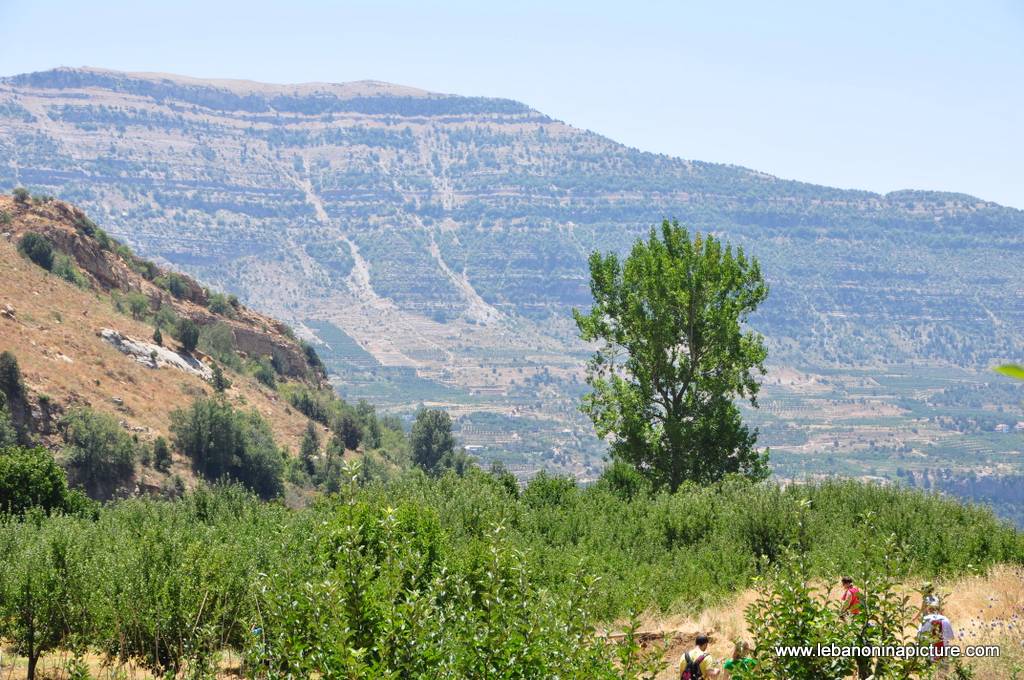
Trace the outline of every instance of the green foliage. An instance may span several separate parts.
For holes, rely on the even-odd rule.
[[[337,400],[332,394],[325,394],[321,392],[315,392],[304,387],[287,391],[288,402],[307,417],[323,425],[329,425],[334,411],[334,405]]]
[[[239,371],[243,368],[242,362],[235,350],[235,341],[234,334],[230,326],[221,322],[204,325],[200,330],[198,349],[234,370]]]
[[[332,424],[332,429],[335,435],[344,446],[345,449],[354,450],[358,447],[363,435],[362,429],[354,414],[348,411],[343,411],[335,420]]]
[[[90,646],[115,661],[135,659],[158,676],[184,673],[193,678],[211,678],[216,655],[225,646],[241,647],[249,629],[245,626],[251,614],[251,587],[257,572],[269,566],[267,540],[274,540],[278,530],[273,524],[284,519],[274,507],[258,507],[251,497],[231,488],[212,491],[201,490],[176,503],[131,500],[108,509],[92,527],[82,527],[83,538],[105,548],[91,551],[87,563],[92,574],[102,575],[91,583],[90,616],[93,625],[86,629]]]
[[[84,215],[82,215],[75,218],[75,226],[78,231],[88,237],[94,237],[98,228],[94,221]]]
[[[0,448],[5,448],[18,443],[20,439],[19,431],[14,425],[9,411],[6,405],[6,397],[0,392]]]
[[[792,542],[781,547],[782,559],[771,564],[769,576],[758,583],[759,598],[747,608],[746,619],[757,644],[755,654],[761,661],[748,675],[753,680],[783,677],[799,680],[842,680],[856,672],[857,677],[892,678],[912,678],[925,670],[925,658],[823,656],[819,657],[782,656],[774,653],[775,647],[792,646],[912,646],[915,610],[909,603],[909,596],[898,590],[901,580],[908,577],[913,567],[907,547],[896,535],[879,533],[872,512],[858,518],[858,524],[868,529],[857,536],[862,556],[853,580],[861,590],[859,611],[843,613],[837,601],[826,591],[812,585],[814,573],[805,553],[809,538],[806,521],[811,501],[803,501],[787,518],[797,527]]]
[[[150,306],[149,299],[141,292],[131,291],[124,296],[125,303],[133,319],[140,320],[144,319],[148,314],[150,310]]]
[[[603,471],[597,482],[597,486],[610,492],[627,501],[650,494],[652,488],[649,480],[633,466],[618,460],[614,460]]]
[[[262,357],[257,361],[253,362],[252,373],[258,382],[271,389],[277,389],[277,373],[268,358]]]
[[[277,390],[277,372],[267,357],[261,357],[250,364],[252,375],[260,384],[273,390]]]
[[[312,420],[329,427],[337,434],[341,435],[339,441],[350,450],[361,444],[365,450],[383,448],[387,457],[401,466],[408,454],[408,441],[400,420],[388,417],[379,417],[372,405],[362,400],[353,406],[340,399],[329,389],[315,390],[293,383],[280,386],[282,393],[291,405]]]
[[[16,202],[20,204],[24,205],[28,203],[31,197],[30,192],[26,188],[22,187],[17,187],[12,190],[12,194]]]
[[[111,250],[117,243],[102,229],[97,227],[95,231],[95,239],[102,250]]]
[[[154,283],[161,288],[171,293],[171,295],[178,299],[184,299],[190,297],[191,287],[185,278],[179,274],[174,272],[168,272],[154,279]]]
[[[61,421],[61,427],[66,445],[64,450],[65,462],[73,483],[84,487],[92,497],[108,497],[120,486],[130,481],[134,472],[134,466],[138,453],[138,444],[119,424],[115,418],[107,414],[96,412],[86,407],[79,407],[70,411]]]
[[[13,353],[8,350],[4,350],[0,355],[0,391],[2,391],[8,401],[23,398],[25,394],[25,389],[17,359]]]
[[[136,257],[134,256],[122,258],[128,262],[131,269],[142,276],[149,281],[154,281],[160,273],[159,269],[153,262]]]
[[[85,276],[78,268],[70,256],[62,253],[56,253],[53,259],[52,272],[59,277],[80,288],[84,289],[89,287],[89,281]]]
[[[0,209],[0,226],[7,226],[11,224],[12,218],[10,214],[6,211]]]
[[[153,460],[155,469],[162,472],[166,472],[170,469],[172,461],[171,452],[165,438],[160,436],[154,440],[153,447]]]
[[[231,381],[227,379],[219,364],[214,363],[212,370],[211,383],[214,389],[218,393],[224,393],[231,385]]]
[[[164,329],[168,329],[174,332],[181,320],[170,305],[161,305],[156,311],[153,316],[153,323],[156,328]]]
[[[451,419],[447,412],[439,409],[424,409],[418,412],[411,433],[411,443],[413,462],[419,467],[430,474],[439,474],[444,466],[443,461],[454,454],[456,445],[452,430],[452,424]]]
[[[408,506],[395,509],[352,505],[340,509],[328,525],[326,543],[317,535],[300,537],[290,549],[301,558],[261,578],[259,633],[246,650],[251,664],[266,667],[271,678],[322,676],[326,678],[369,677],[486,677],[505,678],[561,677],[618,678],[613,648],[596,638],[587,604],[592,582],[584,579],[569,597],[556,597],[534,583],[518,555],[504,546],[500,527],[488,533],[475,560],[452,571],[446,569],[436,516]],[[296,598],[296,589],[306,579],[307,585]]]
[[[321,446],[320,437],[316,427],[311,420],[307,424],[300,447],[299,458],[305,472],[311,477],[316,473],[316,461],[320,455],[320,450]]]
[[[40,447],[28,448],[13,446],[0,447],[0,513],[4,512],[19,515],[35,507],[47,513],[54,511],[75,512],[87,507],[87,503],[78,492],[69,490],[64,470],[56,463],[51,453]]]
[[[52,270],[54,258],[54,249],[52,243],[44,236],[35,232],[26,232],[18,242],[18,251],[34,263],[44,269],[48,271]]]
[[[136,498],[105,505],[94,519],[38,516],[25,522],[0,521],[0,634],[24,651],[25,628],[15,629],[10,614],[27,601],[21,596],[30,569],[45,587],[33,590],[37,631],[57,621],[54,632],[36,635],[73,652],[100,652],[113,662],[133,658],[155,673],[207,678],[220,650],[242,650],[249,675],[270,678],[428,677],[587,678],[651,677],[635,636],[618,646],[598,637],[594,623],[627,617],[630,611],[699,608],[748,585],[757,574],[767,608],[754,624],[761,651],[773,640],[892,640],[902,613],[890,584],[911,574],[950,574],[1007,561],[1024,563],[1024,538],[986,511],[916,492],[849,481],[779,487],[732,477],[716,484],[637,494],[630,500],[599,485],[581,488],[566,478],[539,476],[517,497],[498,476],[471,469],[465,476],[411,474],[386,483],[359,485],[361,471],[339,467],[339,493],[298,511],[259,502],[234,487],[202,489],[175,502]],[[836,606],[808,585],[850,571],[864,589],[865,618],[880,622],[877,631],[857,628],[862,619],[838,617]],[[777,537],[779,559],[768,564],[756,555],[749,537],[776,531],[771,527],[789,527]],[[798,668],[768,677],[832,677],[828,667],[815,676]],[[801,612],[805,627],[788,630],[788,611]],[[905,677],[902,666],[886,665],[883,677]],[[770,668],[769,654],[757,655]]]
[[[176,448],[188,457],[197,473],[212,481],[227,479],[241,483],[263,498],[274,498],[283,492],[283,476],[284,464],[282,452],[278,448],[269,427],[256,411],[245,413],[236,411],[221,398],[201,398],[196,400],[188,410],[176,410],[171,415],[171,430]]]
[[[302,349],[306,359],[307,365],[316,372],[326,374],[326,369],[315,348],[309,343],[305,341],[299,341],[300,346]]]
[[[748,398],[756,407],[757,373],[763,374],[766,351],[761,335],[742,329],[742,323],[768,295],[758,262],[710,235],[691,235],[677,223],[664,221],[659,235],[653,228],[647,241],[638,240],[623,264],[615,254],[593,253],[590,259],[591,289],[595,302],[589,313],[573,312],[583,340],[602,343],[588,365],[588,383],[594,391],[585,398],[583,410],[591,416],[599,436],[610,437],[613,457],[630,463],[647,474],[655,486],[674,490],[685,480],[711,482],[729,473],[742,473],[757,479],[767,475],[767,456],[755,450],[756,434],[743,425],[733,398]]]
[[[1006,364],[998,367],[994,370],[1005,375],[1020,380],[1024,380],[1024,366],[1013,364]]]
[[[236,314],[236,309],[225,295],[221,293],[214,293],[208,297],[208,307],[211,312],[229,318],[235,318]]]
[[[74,632],[85,629],[87,564],[79,557],[84,545],[77,539],[74,519],[58,517],[42,522],[7,522],[0,526],[0,549],[4,557],[0,561],[0,637],[13,641],[15,650],[28,658],[27,679],[34,680],[39,657],[44,653],[68,644]]]
[[[189,318],[183,317],[178,320],[175,330],[175,336],[181,344],[183,349],[187,353],[192,353],[197,347],[200,335],[200,330],[196,323]]]
[[[152,338],[153,342],[157,345],[163,347],[163,336],[160,328],[158,326],[154,331]]]

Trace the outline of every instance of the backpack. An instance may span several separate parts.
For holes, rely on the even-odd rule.
[[[685,667],[681,675],[681,680],[701,680],[703,677],[700,666],[703,661],[709,654],[703,653],[695,659],[691,659],[689,652],[684,653],[684,659],[686,663]]]

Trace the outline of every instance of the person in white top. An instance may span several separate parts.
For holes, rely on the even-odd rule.
[[[947,617],[942,614],[937,603],[930,603],[928,607],[928,614],[924,616],[921,625],[918,630],[918,639],[930,639],[933,651],[932,660],[934,661],[947,658],[939,651],[951,643],[954,637],[954,631],[951,623]]]

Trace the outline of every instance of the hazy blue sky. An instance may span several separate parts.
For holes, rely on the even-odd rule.
[[[741,164],[785,177],[844,187],[886,191],[903,188],[955,189],[1024,209],[1024,0],[795,2],[552,2],[361,2],[166,0],[102,1],[0,0],[0,75],[78,65],[284,82],[378,79],[444,92],[514,98],[574,125],[598,131],[634,147],[696,159]]]

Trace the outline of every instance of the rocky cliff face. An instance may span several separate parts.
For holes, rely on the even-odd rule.
[[[196,397],[212,394],[210,358],[200,351],[185,353],[165,327],[162,347],[154,342],[154,309],[194,318],[200,324],[214,324],[238,331],[247,358],[276,357],[277,380],[314,388],[323,381],[322,370],[306,366],[304,348],[287,334],[287,326],[239,305],[231,308],[231,319],[196,303],[214,298],[196,281],[183,277],[173,294],[161,286],[170,272],[139,259],[106,237],[76,207],[43,197],[18,202],[8,195],[0,197],[0,350],[12,352],[19,366],[24,389],[2,397],[21,432],[54,448],[63,445],[57,423],[69,409],[80,406],[111,414],[127,430],[145,442],[161,435],[168,437],[171,411],[188,407]],[[256,409],[270,425],[278,443],[296,452],[308,421],[276,393],[245,372],[225,369],[232,385],[224,396],[238,409]],[[31,231],[50,242],[56,258],[68,258],[48,271],[17,251],[19,243]],[[173,472],[190,479],[188,464],[178,461]],[[144,310],[136,317],[129,303],[141,300]],[[162,482],[158,479],[139,478],[140,485]]]
[[[231,329],[237,350],[251,358],[272,357],[284,368],[286,376],[320,381],[325,377],[318,367],[310,367],[303,349],[284,324],[239,305],[233,305],[230,316],[215,313],[208,308],[210,298],[208,290],[191,277],[155,266],[137,257],[104,234],[81,209],[58,200],[51,199],[19,201],[9,197],[1,197],[0,206],[8,221],[0,229],[13,242],[17,242],[29,232],[40,234],[52,244],[58,253],[65,254],[81,269],[95,288],[106,293],[141,293],[147,297],[151,309],[170,308],[179,316],[190,318],[199,325],[224,324]],[[157,285],[169,276],[174,278],[173,291]]]

